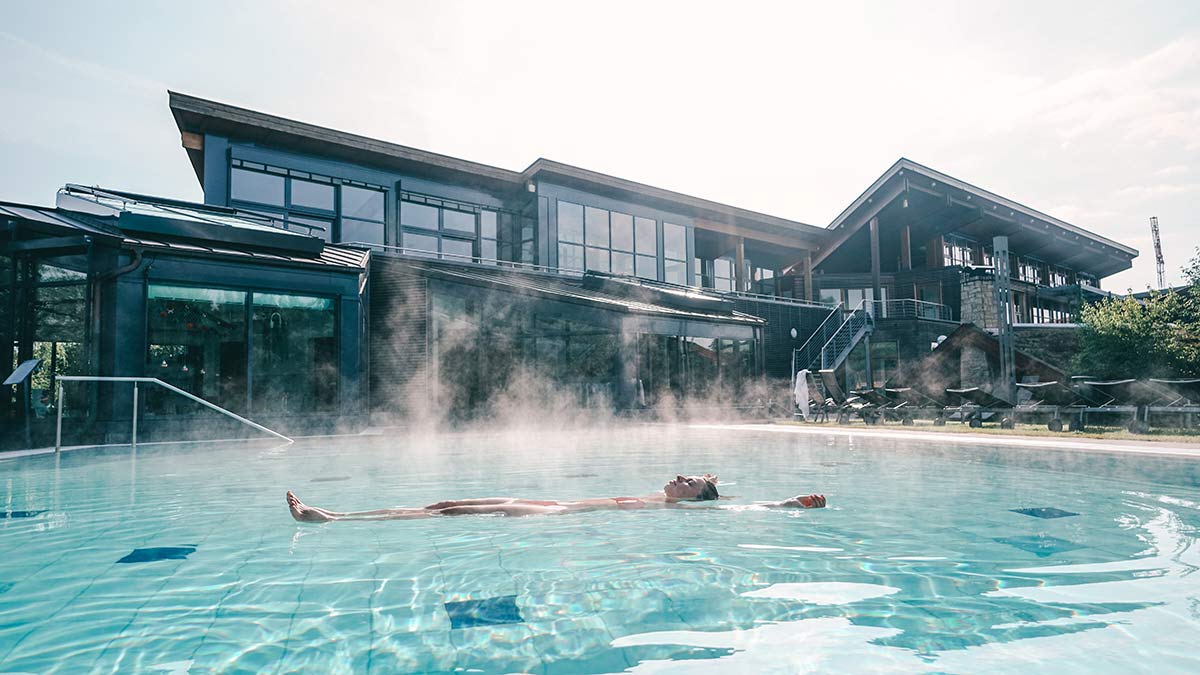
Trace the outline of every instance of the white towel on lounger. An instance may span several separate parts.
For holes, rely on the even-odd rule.
[[[797,374],[795,379],[794,396],[795,402],[804,418],[807,422],[810,414],[810,407],[808,383],[807,381],[809,372],[807,369],[802,369]]]

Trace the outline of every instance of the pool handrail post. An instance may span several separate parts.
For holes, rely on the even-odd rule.
[[[56,379],[59,383],[60,393],[63,381],[123,382],[139,383],[140,382],[156,384],[247,425],[285,441],[290,444],[295,443],[293,439],[272,430],[177,387],[156,378],[148,377],[113,376],[56,375]],[[59,438],[56,445],[61,445],[61,400],[60,400],[58,421],[59,427]],[[136,444],[136,403],[135,405],[134,420],[135,428],[133,440]]]
[[[63,408],[64,404],[63,393],[63,384],[60,378],[57,382],[56,428],[56,433],[55,452],[61,452],[62,426]]]
[[[132,417],[131,440],[131,448],[136,450],[137,446],[137,434],[138,412],[139,384],[136,380],[133,384],[132,403]]]

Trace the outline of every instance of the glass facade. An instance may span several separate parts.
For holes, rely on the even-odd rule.
[[[506,227],[512,228],[512,214],[413,193],[401,193],[400,218],[402,230],[402,246],[415,256],[427,253],[431,257],[439,257],[464,262],[472,261],[494,263],[500,256],[499,241]]]
[[[644,405],[652,406],[672,398],[687,396],[713,397],[728,405],[728,398],[734,398],[757,374],[755,341],[747,339],[710,338],[649,334],[639,334],[637,342],[637,374],[639,397],[644,398]]]
[[[0,338],[3,342],[4,360],[0,364],[4,378],[26,359],[38,359],[42,362],[30,376],[30,397],[28,413],[35,418],[52,417],[59,404],[54,376],[85,374],[88,368],[87,337],[87,301],[89,286],[86,273],[76,270],[88,264],[81,258],[58,258],[36,259],[0,256]],[[88,414],[89,399],[81,387],[69,387],[64,391],[68,399],[64,416],[82,416]],[[0,416],[17,416],[22,403],[15,397],[20,388],[6,386],[0,406]]]
[[[277,217],[286,229],[322,238],[327,242],[359,242],[382,245],[386,243],[386,192],[384,188],[337,180],[329,177],[235,159],[231,163],[229,192],[230,204]]]
[[[506,390],[515,384],[524,392],[546,387],[551,400],[564,396],[582,405],[646,406],[693,394],[734,395],[758,374],[754,341],[641,333],[634,344],[623,339],[618,322],[605,322],[606,311],[581,315],[535,303],[505,302],[502,296],[492,294],[485,302],[468,289],[454,290],[434,288],[430,300],[430,380],[438,384],[437,405],[456,418],[486,413],[491,404],[506,397]]]
[[[317,297],[254,292],[252,302],[252,409],[258,413],[297,412],[324,412],[333,410],[337,399],[338,359],[334,305],[333,299]]]
[[[663,280],[670,283],[685,285],[689,283],[687,256],[687,232],[684,226],[668,222],[663,222],[663,245],[664,273]]]
[[[298,413],[332,411],[337,399],[338,361],[335,302],[328,298],[149,283],[147,291],[147,327],[148,333],[147,374],[235,412],[268,413]],[[203,411],[190,401],[153,387],[146,392],[146,412],[150,415],[190,414]]]
[[[974,259],[973,252],[974,242],[967,239],[948,235],[943,238],[943,266],[962,266],[974,264]]]
[[[581,272],[587,270],[640,277],[657,281],[658,241],[656,220],[558,200],[557,207],[559,269]]]

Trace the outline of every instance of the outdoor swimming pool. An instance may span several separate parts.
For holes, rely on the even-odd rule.
[[[411,440],[311,441],[277,449],[262,445],[164,447],[77,452],[0,462],[0,673],[271,673],[528,672],[532,673],[683,672],[1113,673],[1200,672],[1200,547],[1200,461],[932,443],[928,440],[654,427],[624,431],[523,435],[453,435]],[[350,510],[492,495],[571,498],[650,494],[676,473],[719,473],[727,506],[818,491],[830,498],[826,510],[664,510],[518,518],[472,517],[386,522],[294,523],[283,502],[288,488],[313,505]]]

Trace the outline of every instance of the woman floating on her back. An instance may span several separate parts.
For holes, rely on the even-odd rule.
[[[495,514],[514,516],[551,515],[603,510],[630,510],[654,508],[690,508],[689,503],[718,500],[717,477],[708,473],[702,476],[678,476],[664,485],[662,492],[642,497],[618,497],[570,501],[538,500],[511,498],[487,498],[444,501],[417,508],[400,508],[353,512],[336,512],[304,504],[291,491],[287,492],[287,502],[292,515],[299,522],[324,522],[336,520],[393,520],[425,518],[439,516]],[[824,495],[813,494],[793,497],[779,502],[760,503],[755,506],[769,508],[821,508],[827,504]]]

